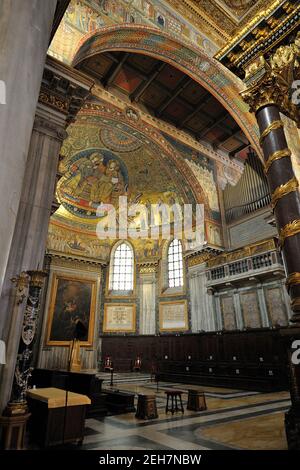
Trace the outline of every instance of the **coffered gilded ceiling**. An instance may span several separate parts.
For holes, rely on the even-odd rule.
[[[266,6],[265,0],[178,0],[167,0],[168,3],[181,14],[186,17],[194,24],[201,28],[204,24],[206,29],[209,28],[212,36],[217,35],[224,40],[228,40],[239,28],[243,26],[249,21],[261,10]]]

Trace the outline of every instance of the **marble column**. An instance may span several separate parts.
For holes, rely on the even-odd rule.
[[[14,326],[13,334],[11,336],[11,313],[14,301],[14,292],[12,288],[11,278],[19,275],[22,271],[35,270],[43,266],[49,222],[54,193],[59,155],[62,144],[67,135],[65,128],[75,117],[85,98],[89,93],[93,83],[80,74],[48,57],[45,68],[31,137],[17,216],[0,299],[3,315],[0,316],[0,335],[9,345],[11,358],[16,359],[22,325],[22,317],[19,317]],[[6,404],[9,398],[14,369],[5,368],[2,372],[0,378],[1,395],[0,400],[0,411]]]
[[[298,189],[299,183],[295,176],[290,157],[291,153],[288,148],[278,107],[272,103],[257,110],[256,115],[262,137],[261,138],[262,145],[265,158],[265,167],[272,198],[272,203],[277,224],[287,275],[287,286],[291,299],[291,306],[294,314],[290,321],[296,322],[300,321],[300,212],[300,198]]]
[[[0,42],[1,46],[0,63],[0,79],[5,92],[5,100],[1,98],[0,111],[0,136],[1,148],[0,173],[0,294],[2,288],[15,226],[16,222],[31,135],[47,51],[57,0],[44,1],[36,0],[0,0]]]
[[[215,330],[215,321],[214,312],[211,307],[210,303],[211,297],[207,292],[206,263],[201,264],[190,267],[188,272],[189,274],[190,296],[191,302],[191,326],[192,332],[207,331],[211,331]]]
[[[140,273],[140,326],[139,333],[142,335],[155,335],[156,329],[156,269],[151,267],[152,268],[143,268],[142,266]]]
[[[52,115],[38,107],[30,144],[22,190],[20,203],[17,215],[17,219],[1,295],[1,305],[3,313],[1,320],[2,336],[6,341],[12,357],[16,356],[22,326],[20,321],[16,323],[12,337],[8,336],[10,325],[10,317],[14,300],[14,290],[11,282],[11,278],[31,268],[42,268],[44,258],[49,220],[50,218],[59,153],[65,134],[63,121],[55,122]],[[8,387],[12,384],[7,375],[7,368],[0,379],[0,386]],[[6,400],[9,393],[7,389]],[[4,386],[2,380],[6,382]]]
[[[292,46],[279,47],[272,56],[266,60],[262,54],[247,66],[245,80],[247,88],[242,94],[243,98],[249,105],[250,111],[255,113],[260,133],[260,143],[263,151],[265,171],[270,189],[272,205],[279,235],[279,239],[287,276],[287,287],[291,300],[291,307],[293,311],[291,322],[300,324],[300,206],[299,183],[294,172],[291,159],[291,151],[288,147],[280,112],[287,114],[296,120],[298,116],[298,110],[290,98],[290,93],[292,85],[291,81],[298,66],[296,50],[300,53],[299,44],[295,42]],[[291,55],[291,48],[295,51]]]
[[[255,113],[260,133],[260,142],[263,150],[265,170],[269,185],[272,205],[279,234],[279,239],[287,277],[286,284],[291,301],[292,316],[290,320],[296,328],[287,330],[287,338],[288,357],[290,372],[290,389],[292,406],[286,416],[286,431],[289,449],[300,449],[300,392],[299,388],[300,378],[300,366],[291,362],[291,347],[293,338],[300,338],[300,310],[300,206],[299,183],[294,172],[291,159],[291,151],[288,147],[280,112],[299,122],[300,122],[299,109],[291,98],[292,81],[299,73],[299,65],[298,61],[300,50],[299,44],[300,32],[293,43],[277,48],[273,54],[265,58],[263,54],[257,57],[247,66],[245,79],[247,88],[241,95],[249,105],[250,111]]]

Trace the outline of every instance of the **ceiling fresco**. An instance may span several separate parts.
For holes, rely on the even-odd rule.
[[[138,117],[132,118],[131,112],[122,113],[111,105],[95,100],[85,105],[79,114],[76,122],[69,127],[68,136],[62,148],[59,172],[62,175],[57,186],[57,196],[59,207],[51,218],[49,234],[48,249],[107,259],[113,240],[97,240],[96,227],[99,219],[107,217],[108,211],[100,215],[97,209],[101,202],[106,207],[114,207],[118,213],[119,196],[127,196],[128,205],[143,204],[148,208],[153,204],[182,205],[187,202],[195,207],[196,203],[203,203],[205,207],[206,231],[206,239],[215,245],[221,245],[220,213],[217,190],[215,162],[189,147],[180,143],[169,136],[158,133],[156,129],[144,125]],[[142,258],[155,255],[160,248],[161,242],[148,239],[141,239],[133,241]],[[129,226],[140,228],[142,218],[138,215],[127,219]],[[162,221],[158,219],[153,222],[159,226]]]

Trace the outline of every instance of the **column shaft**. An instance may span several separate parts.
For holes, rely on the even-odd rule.
[[[287,285],[291,299],[291,304],[294,314],[291,320],[295,322],[300,321],[300,286],[300,199],[298,187],[299,183],[295,177],[290,156],[290,152],[288,148],[278,107],[274,104],[270,104],[259,109],[256,114],[261,134],[261,139],[265,162],[266,172],[270,189],[273,207],[278,230],[280,237],[287,275]]]
[[[0,0],[0,42],[1,46],[0,61],[0,79],[5,87],[5,104],[0,104],[0,136],[1,148],[0,171],[0,196],[1,200],[0,213],[0,294],[1,291],[7,264],[18,211],[27,156],[43,72],[57,0],[42,1],[38,0]]]

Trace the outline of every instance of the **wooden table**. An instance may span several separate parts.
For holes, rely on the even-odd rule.
[[[91,400],[86,396],[71,392],[68,392],[67,407],[66,404],[66,391],[54,388],[44,388],[40,389],[28,390],[27,395],[29,408],[32,415],[29,423],[29,427],[33,440],[42,447],[48,447],[73,442],[78,444],[82,444],[84,436],[84,428],[86,412],[86,406],[91,404]]]
[[[91,400],[91,406],[88,407],[87,412],[87,417],[100,416],[104,416],[107,412],[105,404],[105,396],[101,390],[103,380],[98,378],[95,371],[70,372],[65,370],[58,370],[42,369],[36,368],[32,373],[31,384],[36,386],[38,388],[47,388],[52,387],[65,390],[66,389],[75,393],[88,396]]]

